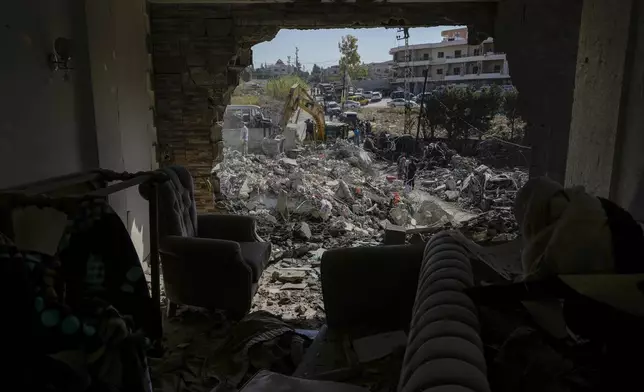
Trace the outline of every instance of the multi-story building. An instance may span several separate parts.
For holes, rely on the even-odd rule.
[[[476,85],[489,84],[511,84],[506,54],[494,52],[493,38],[488,38],[479,45],[467,45],[467,28],[444,30],[441,34],[443,38],[442,42],[413,45],[409,46],[409,59],[405,58],[406,49],[403,45],[390,50],[394,62],[390,79],[392,86],[402,88],[405,82],[406,68],[411,66],[411,74],[408,78],[411,92],[418,93],[422,91],[424,79],[424,71],[428,69],[427,88],[432,88],[442,84],[472,84]]]
[[[374,80],[383,79],[387,79],[390,77],[391,69],[394,63],[393,61],[387,61],[383,62],[372,63],[366,64],[366,69],[367,67],[368,74],[367,78]]]

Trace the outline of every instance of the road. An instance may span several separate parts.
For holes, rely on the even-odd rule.
[[[373,103],[369,103],[369,104],[364,107],[366,108],[383,108],[387,107],[387,103],[391,101],[391,99],[389,98],[383,98],[381,101]]]

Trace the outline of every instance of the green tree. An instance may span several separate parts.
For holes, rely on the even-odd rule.
[[[446,114],[446,110],[443,106],[442,102],[444,94],[442,90],[438,90],[431,94],[433,95],[429,98],[425,98],[423,104],[424,116],[424,120],[430,131],[430,135],[424,134],[425,139],[429,137],[434,138],[436,131],[440,128],[444,128],[447,120]]]
[[[341,55],[339,62],[340,72],[343,76],[345,70],[352,80],[364,79],[368,73],[366,67],[361,62],[361,58],[358,52],[358,39],[354,36],[348,35],[342,37],[341,41],[338,45]]]
[[[322,72],[320,67],[316,64],[314,64],[311,71],[311,75],[309,81],[312,83],[317,83],[321,82],[321,74]]]
[[[516,125],[519,118],[519,114],[517,110],[518,97],[518,93],[516,89],[512,89],[512,90],[505,92],[503,99],[503,110],[506,117],[510,125],[511,134],[510,135],[510,139],[513,140],[515,136]]]

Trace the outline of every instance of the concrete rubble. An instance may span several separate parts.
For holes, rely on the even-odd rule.
[[[386,227],[392,224],[407,230],[412,229],[421,231],[425,228],[460,227],[481,241],[513,239],[517,232],[511,208],[516,191],[528,178],[523,171],[499,172],[478,164],[475,160],[456,155],[446,167],[419,166],[415,190],[405,190],[403,179],[396,178],[396,164],[378,160],[361,148],[343,140],[302,148],[288,157],[281,153],[271,157],[253,154],[242,156],[239,151],[225,149],[225,159],[214,168],[218,175],[224,200],[219,201],[219,207],[231,213],[254,216],[257,221],[259,235],[274,245],[270,264],[262,276],[252,310],[266,310],[300,327],[318,327],[325,321],[320,280],[320,261],[324,250],[339,247],[373,246],[382,244]]]

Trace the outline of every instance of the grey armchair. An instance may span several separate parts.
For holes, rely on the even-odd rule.
[[[170,166],[160,169],[169,179],[159,185],[158,215],[159,245],[165,291],[168,302],[168,316],[173,316],[176,310],[176,305],[181,304],[228,311],[230,318],[240,319],[249,311],[252,299],[257,289],[257,283],[267,264],[271,253],[271,244],[262,241],[256,233],[254,219],[244,216],[209,214],[197,214],[195,205],[193,180],[188,170],[180,166]],[[146,198],[149,193],[146,188],[141,187],[140,192]]]

